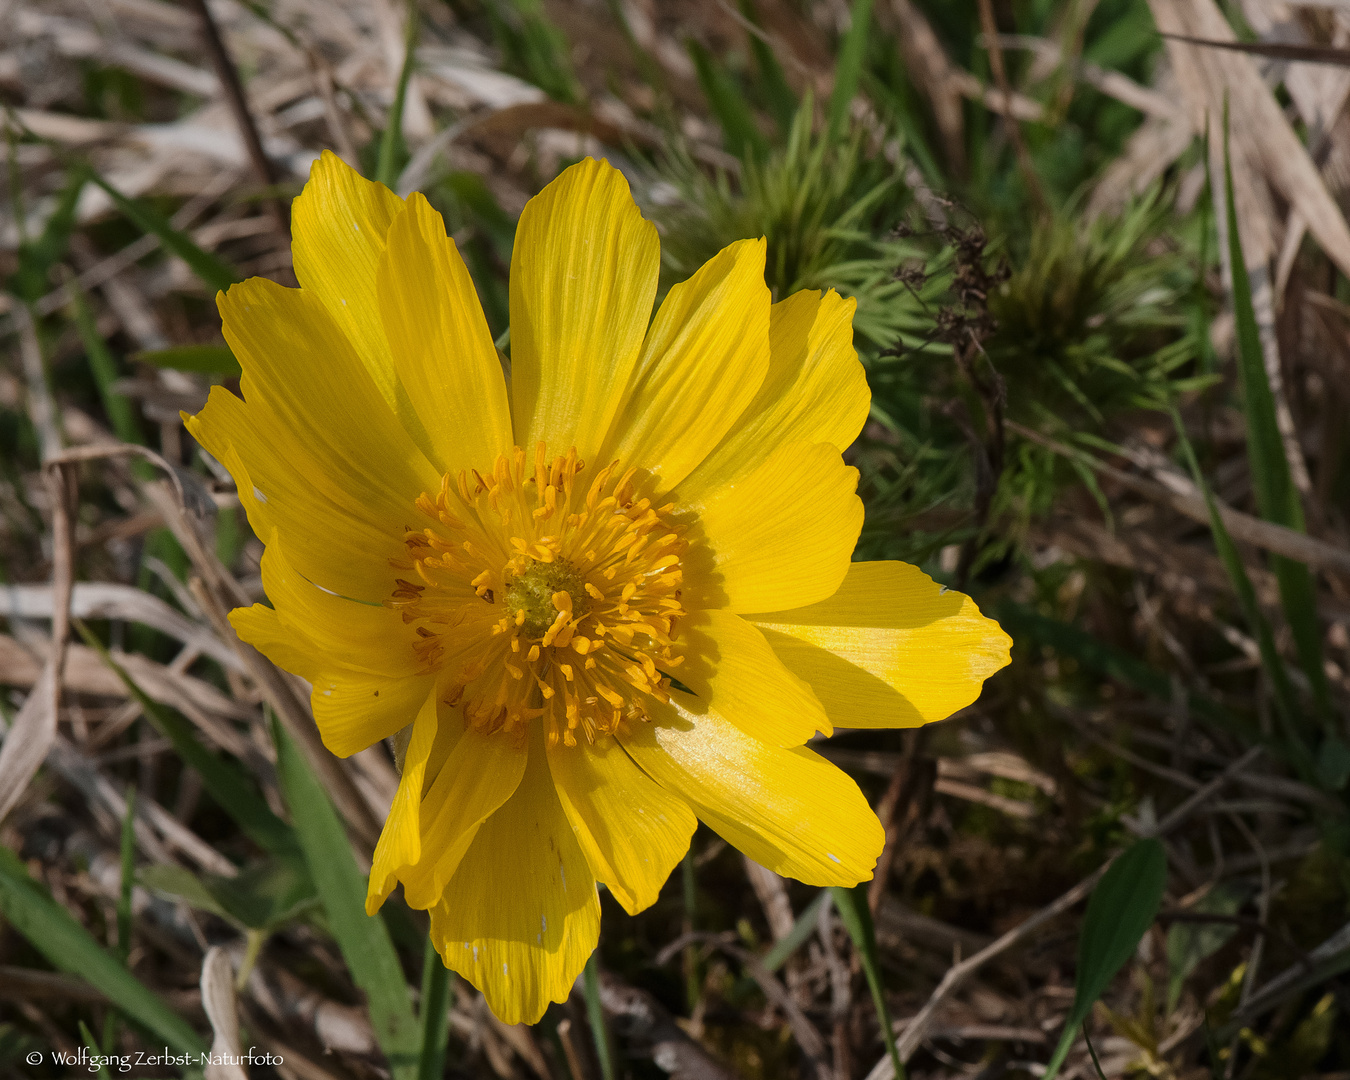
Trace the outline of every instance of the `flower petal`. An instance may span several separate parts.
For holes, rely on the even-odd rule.
[[[549,767],[561,803],[594,876],[605,884],[626,911],[633,915],[654,903],[667,877],[686,852],[698,820],[681,796],[662,787],[636,766],[617,742],[606,737],[589,746],[568,747],[560,743],[547,749]]]
[[[501,808],[517,789],[526,770],[527,752],[510,738],[497,734],[486,735],[471,728],[464,728],[426,794],[421,812],[422,848],[428,855],[402,876],[408,905],[425,910],[438,903],[484,821]]]
[[[765,243],[762,239],[737,241],[712,258],[688,280],[671,288],[649,329],[620,420],[599,459],[647,468],[665,491],[676,485],[708,455],[751,403],[769,367],[770,294],[764,280]]]
[[[265,595],[298,646],[303,641],[305,648],[349,669],[389,678],[417,675],[422,665],[413,647],[419,639],[413,628],[405,623],[398,612],[383,605],[360,603],[318,588],[297,571],[288,557],[289,549],[275,530],[268,539],[260,564]]]
[[[786,666],[811,684],[834,724],[843,727],[911,727],[945,718],[978,698],[984,680],[1008,663],[1011,640],[996,622],[983,616],[971,598],[938,585],[916,567],[898,562],[853,563],[840,589],[830,598],[806,608],[745,616],[761,629]]]
[[[511,267],[510,294],[513,411],[517,443],[531,452],[537,441],[546,441],[550,452],[561,454],[575,444],[582,459],[592,463],[622,403],[650,317],[659,270],[659,243],[654,225],[642,219],[623,176],[606,162],[588,159],[569,168],[526,205],[517,228]]]
[[[706,566],[691,558],[685,561],[686,594],[697,608],[726,607],[735,612],[796,607],[817,602],[832,594],[844,578],[863,522],[863,507],[856,495],[858,470],[845,466],[837,449],[829,444],[792,444],[778,446],[757,469],[733,484],[711,491],[698,504],[679,498],[699,511],[699,522],[690,535],[694,552],[705,543],[711,558]]]
[[[374,915],[394,888],[400,874],[420,860],[422,854],[420,821],[423,787],[429,757],[436,738],[438,723],[438,694],[431,693],[415,720],[405,755],[399,785],[374,853],[368,886],[366,909],[368,915]]]
[[[446,235],[443,219],[420,193],[413,193],[390,227],[377,275],[379,308],[398,380],[405,387],[433,447],[435,467],[443,472],[490,468],[497,456],[513,448],[511,420],[501,365],[476,290],[453,240]]]
[[[675,691],[668,707],[654,702],[649,707],[654,723],[636,725],[619,740],[640,767],[660,783],[687,798],[702,821],[737,848],[768,869],[811,885],[853,885],[870,877],[884,842],[884,831],[853,779],[805,747],[774,748],[748,735],[691,696]]]
[[[396,733],[414,720],[433,686],[431,676],[391,677],[355,670],[320,651],[310,639],[282,620],[274,609],[258,604],[248,608],[235,609],[228,618],[241,639],[257,648],[278,666],[309,681],[312,686],[311,705],[324,745],[337,756],[346,757]]]
[[[680,644],[685,661],[677,670],[678,679],[722,716],[752,736],[774,746],[798,746],[810,739],[818,730],[831,734],[830,720],[810,687],[784,666],[757,629],[730,611],[714,609],[694,613],[680,622]]]
[[[831,291],[803,290],[772,306],[769,331],[770,355],[768,373],[754,398],[736,424],[681,486],[682,494],[699,502],[715,489],[731,483],[763,462],[774,446],[793,441],[829,443],[842,453],[857,437],[868,415],[871,397],[864,370],[852,345],[852,318],[857,302]]]
[[[404,201],[383,185],[366,179],[331,152],[325,150],[311,168],[310,179],[292,205],[293,264],[296,277],[305,292],[318,299],[353,345],[384,401],[425,453],[432,451],[407,390],[400,384],[382,322],[377,294],[377,270],[392,222],[404,208]]]
[[[525,776],[511,798],[480,827],[442,901],[431,910],[431,933],[446,964],[482,991],[493,1013],[506,1024],[538,1022],[550,1002],[565,1000],[598,940],[600,907],[594,879],[550,778],[541,735],[532,742]]]
[[[307,578],[340,594],[378,603],[389,595],[394,582],[387,560],[403,556],[402,526],[420,492],[435,489],[440,477],[387,408],[347,340],[315,297],[260,279],[250,279],[219,299],[225,334],[243,368],[243,401],[223,389],[214,389],[203,412],[188,419],[189,432],[236,475],[241,499],[256,533],[266,537],[279,530],[297,567]]]

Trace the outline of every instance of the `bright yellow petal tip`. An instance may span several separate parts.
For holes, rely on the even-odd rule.
[[[533,1022],[567,994],[599,937],[598,881],[631,913],[653,904],[701,819],[762,866],[814,885],[851,885],[870,877],[885,838],[856,783],[802,744],[834,726],[921,725],[966,706],[1008,658],[1008,637],[966,597],[942,589],[912,566],[850,562],[863,520],[856,473],[841,457],[867,417],[870,393],[851,341],[852,300],[808,291],[773,304],[764,282],[765,241],[739,240],[670,292],[652,319],[660,252],[655,228],[641,216],[621,172],[593,158],[568,168],[528,204],[519,222],[511,268],[511,375],[508,381],[464,263],[434,208],[419,194],[404,200],[325,153],[294,207],[296,290],[254,278],[219,298],[226,336],[242,365],[241,398],[218,387],[188,429],[233,476],[252,527],[267,542],[261,570],[269,602],[230,615],[239,636],[312,685],[313,712],[326,746],[344,755],[398,734],[403,774],[372,862],[366,910],[373,913],[400,884],[410,905],[430,911],[432,937],[446,964],[474,984],[505,1023]]]

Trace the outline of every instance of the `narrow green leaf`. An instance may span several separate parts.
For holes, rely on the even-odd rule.
[[[1167,873],[1166,856],[1161,842],[1151,838],[1137,841],[1114,861],[1095,888],[1089,900],[1080,937],[1075,998],[1065,1025],[1064,1033],[1043,1077],[1048,1080],[1058,1074],[1081,1025],[1108,984],[1134,952],[1143,936],[1153,922],[1164,893]]]
[[[817,896],[799,915],[788,935],[776,943],[761,960],[762,966],[771,973],[777,971],[816,931],[821,909],[833,900],[829,890],[822,890]]]
[[[112,657],[99,639],[78,619],[73,623],[85,641],[118,676],[154,726],[172,742],[176,751],[186,764],[198,772],[208,793],[251,839],[273,855],[296,862],[300,860],[299,844],[291,827],[271,812],[252,778],[242,766],[210,751],[197,738],[188,722],[175,712],[154,702]]]
[[[111,1080],[103,1052],[85,1022],[81,1019],[78,1023],[80,1034],[90,1055],[90,1063],[87,1067],[88,1071],[102,1080]]]
[[[860,82],[870,31],[873,0],[853,0],[850,27],[842,43],[836,60],[834,86],[827,108],[827,141],[832,142],[840,136],[846,125],[850,107]]]
[[[396,1080],[417,1080],[421,1048],[421,1031],[412,1011],[408,988],[396,952],[382,919],[365,914],[366,883],[356,863],[347,834],[329,798],[298,747],[275,719],[272,727],[278,755],[278,776],[306,860],[333,934],[357,985],[365,992],[374,1031]]]
[[[904,1080],[906,1074],[896,1046],[893,1027],[885,1001],[881,977],[879,956],[876,945],[874,927],[868,902],[869,883],[863,883],[852,888],[831,887],[829,891],[844,926],[851,938],[860,958],[877,1013],[883,1039],[896,1076],[900,1080]]]
[[[758,126],[741,90],[728,70],[700,43],[691,38],[687,42],[687,49],[694,63],[698,81],[714,116],[723,130],[727,151],[742,159],[752,158],[763,161],[768,152],[768,145]]]
[[[59,970],[79,976],[101,992],[126,1015],[178,1053],[200,1054],[207,1049],[205,1042],[169,1005],[145,986],[110,953],[101,947],[88,931],[29,876],[20,859],[9,849],[0,845],[0,914]]]
[[[417,1080],[442,1080],[448,1039],[449,1012],[454,1000],[450,974],[429,935],[425,943],[419,1015],[421,1027],[421,1044]]]
[[[782,136],[786,137],[791,130],[799,102],[787,80],[782,67],[769,43],[758,35],[751,33],[749,37],[749,43],[758,73],[758,88]],[[762,24],[753,0],[741,0],[739,5],[742,16],[752,25],[762,31]]]
[[[1227,222],[1236,328],[1238,367],[1243,389],[1243,402],[1248,434],[1248,454],[1256,502],[1262,518],[1302,532],[1305,526],[1300,496],[1293,483],[1276,417],[1276,406],[1266,370],[1235,210],[1233,179],[1225,115],[1224,163]],[[1271,564],[1277,578],[1283,608],[1293,635],[1299,658],[1323,717],[1329,719],[1332,712],[1323,662],[1314,584],[1307,565],[1279,556],[1271,556]]]
[[[21,239],[17,249],[18,268],[8,281],[8,289],[23,301],[31,304],[51,288],[51,271],[64,257],[70,235],[74,227],[76,207],[86,179],[81,169],[73,169],[52,213],[47,219],[42,232],[36,240]],[[22,212],[16,212],[17,222],[23,222]],[[11,152],[11,163],[17,159]]]
[[[1298,723],[1298,705],[1283,661],[1276,648],[1272,631],[1260,608],[1254,587],[1233,541],[1220,515],[1178,412],[1173,406],[1171,411],[1179,445],[1192,473],[1193,480],[1205,499],[1216,550],[1232,584],[1244,617],[1256,640],[1263,667],[1270,680],[1277,714],[1284,737],[1281,750],[1305,782],[1317,784],[1316,766]]]
[[[137,791],[134,785],[129,785],[125,795],[126,811],[122,825],[120,851],[120,884],[116,915],[117,937],[117,957],[125,965],[129,957],[132,920],[132,894],[135,875],[135,834],[134,827]]]
[[[69,288],[74,319],[79,334],[106,413],[117,437],[124,442],[144,445],[144,436],[132,404],[127,398],[112,389],[119,376],[116,361],[98,330],[86,298],[76,282],[72,281]]]
[[[240,365],[227,345],[195,345],[174,347],[160,350],[143,351],[132,354],[131,359],[158,367],[205,374],[238,377],[242,373]]]
[[[395,184],[400,166],[399,158],[405,152],[402,125],[408,87],[415,63],[415,52],[420,22],[418,5],[410,1],[406,6],[405,54],[401,68],[395,95],[380,141],[375,180],[390,187]]]
[[[175,228],[167,219],[142,202],[130,200],[95,172],[89,171],[88,177],[107,193],[119,210],[141,230],[157,236],[166,250],[184,260],[192,271],[212,290],[224,290],[241,279],[233,267],[218,257],[203,250],[185,233]]]
[[[216,915],[239,928],[269,933],[284,924],[298,918],[319,903],[314,888],[304,868],[282,860],[269,860],[249,866],[235,876],[197,875],[179,866],[163,865],[147,867],[140,874],[140,883],[161,895],[181,899],[192,906]]]
[[[592,1033],[602,1080],[614,1080],[615,1075],[612,1045],[599,993],[598,948],[588,960],[583,973],[583,982],[588,1022]]]

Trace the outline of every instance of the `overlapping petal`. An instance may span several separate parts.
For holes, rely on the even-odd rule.
[[[943,588],[916,567],[898,562],[854,563],[839,590],[823,602],[795,610],[747,616],[763,633],[786,666],[809,682],[833,722],[840,727],[910,727],[942,719],[977,699],[984,681],[1009,662],[1010,638],[965,595]]]
[[[228,466],[233,458],[247,474],[239,493],[256,533],[266,537],[278,528],[294,562],[309,579],[333,591],[362,600],[380,601],[389,594],[388,560],[399,555],[402,524],[416,495],[439,484],[439,476],[384,402],[345,334],[314,295],[256,278],[234,286],[219,299],[225,335],[241,365],[243,401],[223,389],[214,390],[205,409],[187,422],[190,433]]]
[[[786,667],[757,628],[724,608],[697,612],[684,621],[680,635],[685,660],[678,670],[679,680],[724,717],[750,735],[774,746],[798,746],[820,732],[831,733],[831,723],[811,687]]]
[[[725,607],[734,612],[791,608],[819,602],[832,594],[843,580],[863,522],[863,507],[856,494],[858,470],[844,465],[837,449],[827,444],[789,443],[775,448],[760,466],[736,482],[707,492],[698,503],[676,490],[680,504],[698,510],[697,524],[691,532],[691,546],[699,545],[686,563],[685,578],[690,595],[704,608]]]
[[[378,304],[390,350],[393,369],[428,435],[437,470],[450,473],[484,467],[513,446],[507,390],[497,352],[471,279],[453,240],[446,235],[443,219],[420,193],[413,193],[390,225],[377,273]]]
[[[439,704],[433,692],[427,699],[415,720],[404,758],[400,782],[373,856],[366,903],[366,913],[373,916],[396,885],[399,875],[422,858],[421,807],[428,762],[437,737]]]
[[[769,331],[770,361],[766,376],[748,407],[716,446],[680,486],[682,497],[699,504],[719,489],[733,483],[763,463],[776,447],[790,442],[827,443],[842,453],[862,430],[870,405],[870,389],[852,343],[852,318],[857,302],[831,291],[803,290],[771,306]]]
[[[550,778],[541,735],[531,742],[525,774],[512,796],[478,830],[441,902],[431,909],[431,932],[446,964],[480,989],[497,1018],[508,1024],[537,1022],[550,1002],[564,1000],[598,940],[600,907],[594,879]]]
[[[884,843],[884,831],[853,779],[805,747],[787,749],[770,746],[747,734],[695,698],[675,691],[670,705],[652,708],[653,723],[635,726],[619,740],[640,767],[660,783],[690,801],[701,820],[738,849],[768,869],[812,885],[852,885],[869,878]]]
[[[517,443],[530,450],[542,439],[555,454],[575,445],[583,461],[592,462],[621,408],[642,345],[656,291],[659,262],[659,243],[655,227],[641,217],[622,175],[606,162],[589,158],[565,171],[527,205],[518,223],[511,266],[510,295],[513,418]]]
[[[614,739],[606,738],[591,746],[568,747],[560,743],[547,749],[550,772],[560,800],[591,870],[631,915],[653,904],[663,884],[687,850],[698,821],[687,802],[676,793],[661,786],[640,769]]]
[[[643,463],[663,491],[675,486],[699,464],[735,424],[755,396],[769,366],[770,293],[764,282],[765,241],[745,239],[727,247],[685,282],[672,287],[648,331],[631,386],[625,394],[623,409],[600,460]]]

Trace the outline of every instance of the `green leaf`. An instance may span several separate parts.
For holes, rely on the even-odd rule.
[[[421,1027],[421,1050],[416,1080],[441,1080],[444,1074],[444,1067],[448,1038],[449,1012],[453,1002],[453,990],[451,986],[450,974],[429,935],[425,941],[419,1016]]]
[[[120,884],[116,909],[117,945],[117,957],[125,965],[129,957],[132,923],[132,896],[135,877],[135,834],[134,827],[136,807],[136,790],[134,785],[129,785],[125,794],[126,811],[122,825],[120,851]]]
[[[896,1077],[903,1080],[906,1074],[895,1043],[893,1027],[885,1001],[881,977],[879,956],[876,945],[874,927],[868,900],[869,883],[865,882],[852,888],[833,887],[829,889],[842,923],[849,934],[861,961],[877,1013],[881,1031]]]
[[[206,1043],[167,1003],[143,984],[95,940],[89,932],[29,876],[20,859],[9,849],[0,845],[0,914],[59,970],[79,976],[116,1004],[119,1010],[178,1053],[200,1054],[207,1049]]]
[[[132,354],[131,359],[158,367],[214,375],[239,377],[242,373],[241,368],[228,345],[194,345],[174,347],[160,350],[143,351]]]
[[[418,5],[408,2],[406,9],[405,53],[392,105],[380,141],[374,180],[391,188],[395,185],[400,165],[400,158],[407,155],[402,131],[403,117],[408,87],[415,63],[415,52],[420,22]]]
[[[72,171],[52,213],[47,219],[42,232],[36,240],[20,242],[17,253],[18,268],[8,281],[8,289],[27,304],[34,302],[51,288],[50,272],[64,257],[70,234],[74,228],[76,207],[86,179],[82,170],[77,169]]]
[[[747,36],[758,73],[758,88],[782,135],[786,137],[791,130],[799,103],[786,78],[781,65],[769,43],[758,35],[752,33]],[[762,30],[762,24],[753,0],[740,0],[739,9],[745,20],[755,27]]]
[[[835,66],[834,88],[827,109],[828,141],[833,141],[839,137],[846,126],[850,106],[859,86],[870,32],[873,0],[853,0],[850,27],[841,45]]]
[[[768,146],[745,99],[744,94],[729,71],[700,43],[691,38],[687,42],[687,49],[694,63],[699,84],[715,117],[723,131],[727,151],[744,160],[748,157],[763,161],[767,156]]]
[[[1248,455],[1256,503],[1262,518],[1301,532],[1306,528],[1299,494],[1293,483],[1283,441],[1277,422],[1275,400],[1268,380],[1236,215],[1226,115],[1224,155],[1227,226],[1232,277],[1238,363],[1248,435]],[[1277,578],[1283,608],[1292,632],[1300,660],[1323,716],[1329,719],[1332,712],[1323,662],[1314,584],[1307,565],[1273,554],[1271,564]]]
[[[192,872],[180,866],[168,864],[144,867],[139,876],[140,883],[150,891],[167,899],[182,900],[195,909],[215,915],[243,929],[243,925],[213,894],[202,879]]]
[[[301,859],[299,844],[292,828],[270,811],[252,778],[242,766],[210,751],[196,737],[190,724],[174,711],[163,707],[149,698],[130,676],[112,657],[102,643],[80,620],[73,623],[85,641],[118,676],[154,726],[172,742],[176,751],[186,764],[198,772],[208,793],[255,843],[273,855],[300,865]]]
[[[1205,499],[1216,550],[1232,584],[1247,623],[1256,639],[1263,666],[1271,682],[1276,712],[1284,737],[1280,749],[1305,782],[1316,784],[1317,779],[1315,762],[1297,723],[1298,708],[1283,660],[1276,649],[1272,630],[1260,609],[1255,590],[1235,545],[1221,517],[1178,413],[1173,405],[1171,412],[1180,447],[1192,473],[1193,480]]]
[[[1166,948],[1169,972],[1166,1014],[1174,1013],[1186,980],[1202,962],[1219,950],[1238,930],[1235,924],[1221,921],[1207,922],[1177,921],[1169,928]],[[1251,894],[1251,888],[1240,882],[1229,881],[1218,884],[1189,910],[1195,914],[1214,915],[1234,915]]]
[[[1044,1076],[1048,1080],[1057,1075],[1081,1025],[1108,984],[1134,952],[1144,934],[1153,923],[1165,889],[1167,873],[1166,855],[1160,841],[1151,838],[1138,841],[1115,860],[1095,888],[1089,901],[1080,938],[1075,996],[1062,1037]]]
[[[212,290],[225,290],[242,279],[233,267],[216,256],[203,250],[185,233],[175,228],[167,219],[144,203],[130,200],[95,172],[89,171],[87,175],[94,183],[106,192],[120,211],[144,232],[157,236],[165,249],[184,260],[192,271]]]
[[[275,719],[273,725],[279,779],[302,849],[331,930],[357,985],[366,993],[373,1029],[397,1080],[417,1080],[421,1047],[421,1030],[413,1015],[408,988],[400,963],[383,920],[365,914],[366,882],[358,867],[342,822],[299,748]]]
[[[598,948],[589,957],[583,973],[583,983],[588,1023],[592,1033],[602,1080],[615,1080],[614,1053],[608,1026],[605,1021],[600,995],[598,957]]]
[[[198,875],[178,866],[164,865],[145,868],[140,875],[141,883],[159,894],[180,899],[196,908],[217,915],[239,928],[269,932],[298,918],[317,905],[318,900],[313,884],[301,868],[279,860],[271,860],[258,863],[243,870],[236,876]]]
[[[119,376],[116,360],[98,330],[86,298],[76,282],[71,282],[69,289],[74,319],[79,334],[106,413],[117,437],[124,442],[144,445],[144,437],[133,406],[127,398],[112,389]]]
[[[802,912],[797,918],[790,932],[773,946],[762,958],[761,962],[765,969],[771,973],[777,971],[816,931],[821,909],[833,899],[828,890],[822,890],[817,896]]]

